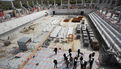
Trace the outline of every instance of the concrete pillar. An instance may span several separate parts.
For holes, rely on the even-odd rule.
[[[77,0],[76,1],[76,6],[77,4]]]
[[[32,0],[32,4],[34,7],[34,3],[33,0]]]
[[[84,0],[82,0],[82,5],[84,8]]]
[[[54,0],[54,7],[56,7],[56,1]]]
[[[68,9],[70,6],[70,0],[68,0]]]
[[[63,2],[62,0],[61,0],[61,7]]]
[[[49,0],[47,2],[49,7]]]
[[[13,1],[11,1],[12,8],[15,10],[16,9],[13,3]]]
[[[92,9],[93,1],[93,0],[91,0],[91,7]]]

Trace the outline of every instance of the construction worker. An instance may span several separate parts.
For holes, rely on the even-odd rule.
[[[73,57],[70,57],[70,66],[72,66],[73,62]]]
[[[92,57],[92,54],[93,53],[89,54],[89,61]]]
[[[94,63],[94,58],[91,58],[89,61],[90,65],[90,69],[92,69],[93,61]]]
[[[64,58],[65,62],[67,59],[67,57],[65,53],[63,54]]]
[[[55,56],[57,53],[57,48],[54,48]]]
[[[69,56],[72,57],[72,55],[73,54],[69,53]]]
[[[83,56],[80,57],[80,62],[82,62],[83,58]]]
[[[82,65],[83,59],[83,56],[81,56],[80,59],[80,65]],[[82,66],[82,67],[83,67],[84,66]],[[81,67],[81,69],[82,69],[82,68]]]
[[[70,54],[72,51],[71,47],[68,51]]]
[[[78,51],[78,56],[79,58],[80,50],[80,49],[78,49],[77,53]]]
[[[54,68],[57,68],[57,64],[58,64],[57,60],[52,61],[54,62]]]
[[[68,57],[66,60],[66,65],[68,69],[69,62]]]
[[[74,60],[74,68],[72,69],[76,69],[77,65],[77,60]]]
[[[87,63],[87,61],[84,61],[84,69],[86,69]]]
[[[85,68],[84,67],[84,60],[82,60],[81,63],[81,69]]]
[[[92,55],[93,58],[95,56],[95,52],[93,52]]]
[[[78,59],[78,57],[76,57],[75,56],[74,61],[77,61]]]

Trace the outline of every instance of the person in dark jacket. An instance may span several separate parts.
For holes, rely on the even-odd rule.
[[[84,60],[82,60],[81,63],[81,69],[84,69]]]
[[[95,52],[93,52],[92,55],[93,58],[95,56]]]
[[[57,48],[54,48],[55,56],[57,53]]]
[[[89,61],[92,57],[92,54],[93,53],[89,54]]]
[[[84,69],[86,69],[87,63],[87,61],[84,61]]]
[[[82,62],[83,58],[83,56],[80,56],[80,62]]]
[[[78,49],[77,53],[78,51],[78,58],[80,54],[80,49]]]
[[[91,58],[89,61],[90,65],[90,69],[92,69],[93,61],[94,63],[94,58]]]
[[[65,62],[66,62],[66,65],[68,69],[69,63],[68,57]]]
[[[54,65],[54,68],[57,68],[57,64],[58,64],[57,60],[55,60],[53,61]]]
[[[69,53],[69,56],[72,57],[72,55],[73,54]]]
[[[76,69],[77,65],[77,60],[74,60],[74,68],[72,69]]]
[[[63,55],[64,57],[65,62],[67,59],[68,59],[65,53]]]
[[[72,51],[71,47],[68,51],[70,54]]]
[[[70,57],[70,66],[72,66],[73,62],[73,57]]]

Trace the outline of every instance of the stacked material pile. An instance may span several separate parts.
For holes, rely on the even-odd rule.
[[[69,19],[65,19],[64,22],[69,22]]]
[[[62,27],[62,30],[59,32],[58,37],[58,38],[62,38],[66,37],[68,30],[68,28]]]
[[[81,21],[83,17],[81,16],[77,17],[79,18],[74,18],[73,17],[72,22],[80,22]]]
[[[53,38],[57,37],[57,36],[60,31],[62,27],[61,26],[57,26],[55,30],[50,34],[50,37]]]
[[[63,17],[58,17],[50,21],[50,23],[48,24],[47,25],[43,30],[44,32],[48,32],[52,30],[55,25],[59,23],[62,18]]]

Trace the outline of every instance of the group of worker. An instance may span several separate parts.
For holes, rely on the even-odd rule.
[[[92,67],[94,60],[95,52],[89,54],[89,60],[87,61],[82,58],[84,58],[84,54],[80,52],[80,49],[78,49],[77,54],[73,59],[72,54],[72,50],[70,49],[67,51],[69,52],[67,56],[65,53],[63,55],[65,64],[66,64],[67,69],[70,68],[74,67],[72,68],[75,69],[76,69],[78,65],[76,64],[80,63],[81,69],[86,69],[87,68],[87,64],[89,64],[89,69],[92,69]],[[58,64],[57,60],[55,60],[53,61],[54,65],[54,68],[57,68],[57,64]],[[57,48],[54,49],[55,54],[57,54]],[[79,61],[79,59],[80,59],[80,60]]]

